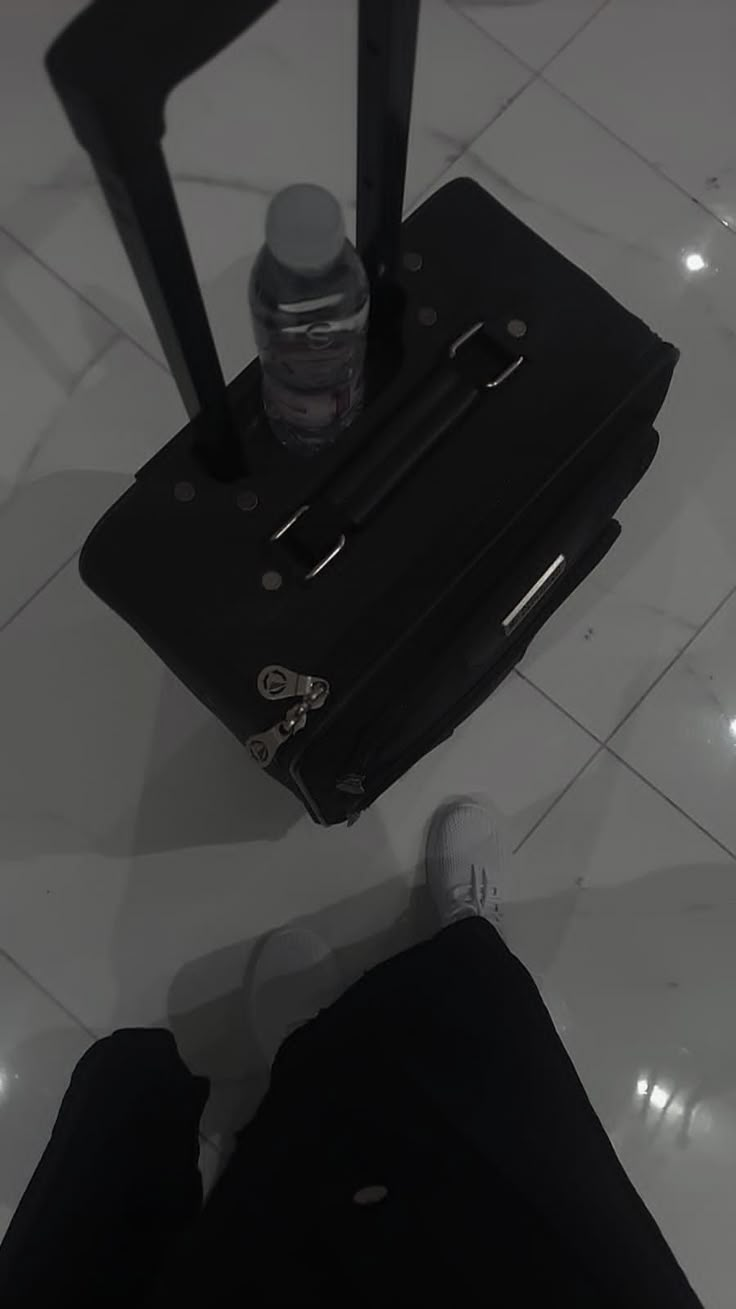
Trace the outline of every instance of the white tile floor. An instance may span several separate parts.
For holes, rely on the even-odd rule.
[[[443,795],[486,788],[509,819],[517,851],[511,941],[536,975],[589,1091],[628,1169],[709,1309],[732,1309],[732,1234],[736,1189],[736,818],[736,598],[736,231],[736,19],[731,0],[539,0],[535,3],[424,0],[407,201],[454,175],[472,175],[683,350],[654,468],[623,512],[625,531],[613,554],[540,635],[522,667],[458,733],[387,794],[353,829],[320,831],[248,764],[241,750],[126,628],[79,584],[75,555],[90,526],[182,419],[180,404],[85,160],[70,136],[41,69],[42,52],[77,0],[7,0],[0,13],[0,715],[0,1225],[8,1219],[38,1157],[71,1068],[92,1037],[122,1023],[171,1023],[191,1064],[215,1077],[203,1158],[210,1177],[235,1119],[257,1096],[263,1079],[245,1031],[240,988],[252,945],[264,931],[296,917],[318,925],[354,973],[417,930],[418,855],[427,814]],[[329,184],[352,209],[354,5],[331,1],[282,0],[255,30],[174,94],[167,147],[226,369],[232,375],[252,350],[244,286],[270,193],[298,174]]]

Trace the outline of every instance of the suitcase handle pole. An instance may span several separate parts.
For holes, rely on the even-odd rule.
[[[247,30],[276,0],[207,0],[207,4],[174,0],[95,0],[70,23],[47,51],[46,67],[78,140],[89,153],[177,385],[191,419],[206,418],[199,426],[198,444],[215,474],[227,476],[246,472],[218,355],[161,144],[165,129],[164,110],[167,97],[175,86]],[[366,261],[379,308],[395,285],[420,0],[360,0],[359,48],[358,243]]]
[[[402,305],[398,284],[398,263],[420,0],[359,0],[358,77],[357,204],[356,243],[370,278],[372,327],[382,330]]]

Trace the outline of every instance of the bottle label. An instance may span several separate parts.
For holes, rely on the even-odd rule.
[[[365,339],[363,333],[368,312],[367,306],[349,325],[353,330],[346,333],[344,322],[338,325],[328,322],[316,323],[291,331],[283,331],[263,356],[264,369],[263,386],[266,408],[289,424],[306,431],[317,431],[343,421],[362,400]]]
[[[264,380],[264,397],[267,408],[275,412],[286,421],[304,430],[318,430],[343,419],[358,405],[362,397],[362,377],[352,378],[342,386],[332,391],[305,392],[291,389],[272,378]]]

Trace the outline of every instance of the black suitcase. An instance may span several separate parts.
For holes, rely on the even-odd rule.
[[[465,718],[514,667],[543,623],[609,550],[620,532],[614,513],[648,468],[659,442],[652,425],[669,387],[678,353],[475,184],[462,178],[441,188],[400,226],[418,0],[361,0],[359,52],[358,242],[371,276],[373,307],[366,410],[335,447],[314,460],[298,459],[276,444],[260,411],[260,367],[255,360],[225,390],[160,147],[165,96],[177,81],[243,30],[268,4],[215,0],[185,21],[170,0],[139,8],[121,0],[99,0],[65,31],[49,52],[48,67],[80,139],[90,150],[193,420],[139,472],[135,483],[95,527],[81,554],[81,573],[88,585],[132,625],[173,671],[241,740],[255,762],[300,797],[315,820],[330,825],[356,815]],[[135,68],[135,105],[128,84]]]

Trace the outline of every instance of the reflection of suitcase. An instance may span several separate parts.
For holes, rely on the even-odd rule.
[[[80,138],[90,151],[194,420],[139,472],[136,482],[95,528],[82,552],[81,573],[91,588],[130,623],[178,676],[242,741],[256,762],[302,798],[314,818],[329,825],[359,812],[470,713],[513,667],[542,623],[608,551],[620,531],[613,515],[654,458],[658,437],[651,426],[666,394],[678,354],[470,180],[442,187],[399,228],[417,7],[414,0],[361,0],[358,240],[371,274],[375,311],[366,412],[331,451],[307,462],[278,447],[259,412],[259,363],[254,362],[225,390],[159,146],[163,101],[170,87],[246,27],[268,4],[211,0],[182,35],[173,0],[154,0],[132,16],[128,0],[98,0],[52,46],[48,67]],[[382,158],[388,163],[378,183],[366,173]]]

